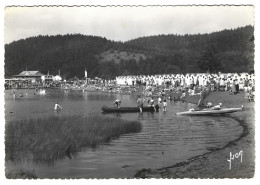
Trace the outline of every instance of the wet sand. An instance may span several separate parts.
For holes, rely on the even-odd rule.
[[[210,102],[214,104],[222,103],[224,107],[241,107],[242,103],[246,109],[242,112],[238,112],[227,115],[237,120],[243,128],[243,133],[235,140],[228,143],[220,148],[215,148],[208,152],[202,155],[194,157],[186,161],[170,166],[158,169],[142,169],[136,173],[135,178],[251,178],[254,176],[255,168],[255,142],[254,138],[255,134],[255,117],[254,102],[248,102],[244,97],[244,92],[241,92],[235,95],[229,95],[228,92],[213,92],[203,101]],[[229,169],[230,163],[226,160],[230,159],[230,151],[233,155],[240,152],[243,151],[242,156],[242,163],[241,160],[241,156],[237,156],[238,158],[235,157],[231,162],[231,169]],[[194,97],[189,97],[185,100],[191,103],[198,103],[198,97],[196,96]]]

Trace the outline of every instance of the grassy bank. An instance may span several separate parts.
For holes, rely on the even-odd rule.
[[[34,170],[28,170],[21,169],[12,171],[6,173],[6,178],[9,179],[37,179],[37,176]]]
[[[5,138],[5,144],[6,162],[10,161],[17,162],[25,160],[29,160],[38,163],[45,162],[43,163],[53,164],[57,159],[61,159],[65,157],[71,158],[78,151],[85,147],[96,147],[102,143],[107,142],[111,139],[116,138],[122,134],[137,132],[141,131],[141,123],[134,121],[128,121],[117,118],[101,117],[95,116],[85,117],[71,116],[69,117],[52,117],[34,120],[33,119],[12,121],[13,122],[6,123]]]

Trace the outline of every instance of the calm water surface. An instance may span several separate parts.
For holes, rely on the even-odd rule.
[[[20,167],[34,169],[40,178],[116,178],[133,177],[136,171],[145,168],[157,168],[169,166],[206,152],[213,148],[224,146],[226,143],[235,139],[241,134],[243,130],[239,123],[232,119],[227,117],[217,116],[198,116],[176,116],[175,112],[185,111],[195,106],[194,105],[180,102],[176,103],[172,102],[168,102],[167,112],[151,113],[105,114],[101,112],[102,105],[113,105],[113,101],[119,97],[122,101],[122,106],[136,106],[136,96],[114,94],[82,92],[83,91],[70,91],[67,93],[59,89],[55,90],[47,90],[47,96],[33,95],[34,91],[21,90],[16,92],[28,93],[24,97],[13,99],[11,90],[5,91],[5,112],[6,124],[11,120],[45,117],[52,115],[60,116],[71,115],[80,115],[97,114],[103,116],[113,116],[131,120],[139,120],[142,124],[142,130],[140,133],[128,134],[123,135],[116,139],[95,149],[86,149],[70,160],[66,159],[57,161],[54,166],[25,164],[16,165],[8,164],[7,166],[16,168]],[[58,113],[53,110],[56,101],[64,108]]]

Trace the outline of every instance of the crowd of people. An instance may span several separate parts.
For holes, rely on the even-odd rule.
[[[235,94],[242,90],[249,94],[254,91],[255,83],[255,75],[246,73],[220,73],[216,74],[202,73],[193,73],[189,74],[178,74],[150,75],[128,76],[120,76],[116,78],[117,85],[122,85],[143,86],[150,87],[165,86],[166,89],[175,90],[180,90],[189,89],[189,93],[194,94],[194,87],[210,87],[211,91],[229,91],[234,94]]]
[[[244,86],[250,86],[248,85],[254,86],[255,78],[254,74],[242,73],[220,73],[216,74],[202,73],[190,73],[186,74],[174,74],[152,75],[141,75],[135,76],[131,75],[127,76],[120,76],[116,77],[116,82],[118,85],[147,86],[157,86],[164,85],[167,87],[171,86],[176,88],[177,87],[184,87],[184,88],[196,85],[199,86],[205,86],[210,84],[213,90],[217,89],[226,91],[231,89],[233,85],[237,85],[239,90],[243,90]]]
[[[7,89],[33,89],[37,87],[40,88],[46,88],[59,87],[61,83],[60,82],[48,81],[44,81],[38,80],[33,83],[32,83],[30,79],[19,79],[14,78],[10,79],[5,79],[4,88]]]
[[[241,91],[245,91],[245,97],[250,101],[254,101],[255,79],[255,75],[246,73],[220,73],[216,74],[202,73],[194,73],[190,74],[175,74],[153,75],[146,75],[132,76],[134,75],[116,77],[117,85],[126,86],[132,86],[136,87],[140,86],[144,87],[144,96],[151,96],[153,91],[156,89],[160,89],[158,96],[158,103],[163,109],[163,111],[166,111],[166,107],[167,105],[166,100],[176,100],[176,97],[168,97],[164,96],[166,91],[181,92],[181,96],[177,99],[183,99],[187,96],[200,95],[200,99],[197,106],[202,106],[204,99],[210,91],[227,91],[231,94],[236,94]],[[138,107],[142,107],[141,100],[142,99],[138,98],[137,103],[138,103]],[[149,104],[150,99],[148,101],[148,106],[153,106],[153,103]],[[160,100],[162,96],[164,99]],[[205,106],[210,106],[209,104]],[[151,101],[154,102],[154,100]]]

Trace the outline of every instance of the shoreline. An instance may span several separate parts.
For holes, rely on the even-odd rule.
[[[185,161],[174,164],[174,165],[157,169],[143,169],[139,171],[135,174],[134,178],[250,178],[254,177],[255,165],[254,161],[255,157],[254,131],[254,111],[246,111],[231,114],[227,116],[232,118],[239,122],[241,127],[242,125],[243,131],[237,139],[230,141],[225,145],[219,148],[215,148],[205,153],[191,158]],[[244,93],[240,92],[236,97],[233,102],[229,95],[222,100],[229,102],[231,106],[237,106],[240,102],[246,103],[248,110],[254,109],[254,103],[247,103],[243,98]],[[233,168],[229,169],[229,164],[227,160],[230,158],[231,153],[234,154],[240,152],[241,150],[243,154],[243,162],[241,162],[237,159],[232,160],[232,167]],[[214,92],[211,94],[204,101],[210,101],[215,104],[219,103],[218,102],[219,94],[224,92]],[[195,103],[194,99],[189,99],[188,103]],[[236,101],[239,97],[240,101]],[[249,119],[253,117],[253,120]],[[216,100],[215,95],[217,98]]]

